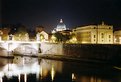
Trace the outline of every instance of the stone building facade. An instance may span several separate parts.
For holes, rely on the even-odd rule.
[[[77,28],[73,30],[73,32],[76,36],[78,42],[81,43],[87,43],[102,44],[113,44],[113,26],[112,25],[108,25],[104,24],[104,23],[103,21],[101,25],[90,25],[81,27],[77,27]]]
[[[114,34],[114,44],[121,44],[121,30],[117,30],[119,31],[115,31]]]

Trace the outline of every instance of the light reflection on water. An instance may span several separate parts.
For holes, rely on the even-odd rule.
[[[121,82],[121,72],[120,70],[116,70],[107,66],[103,67],[103,64],[102,66],[98,65],[93,65],[85,63],[77,62],[66,62],[62,61],[48,60],[43,59],[38,61],[38,59],[36,58],[30,58],[32,59],[28,61],[27,58],[23,58],[21,59],[25,59],[24,62],[25,63],[21,63],[23,60],[18,60],[20,59],[14,60],[9,60],[9,62],[7,63],[5,62],[9,59],[4,59],[4,61],[2,62],[0,62],[4,64],[0,64],[0,82],[11,82],[11,78],[13,82],[15,79],[16,81],[17,82],[41,82],[39,81],[48,82],[82,82]],[[31,61],[33,62],[30,62]]]

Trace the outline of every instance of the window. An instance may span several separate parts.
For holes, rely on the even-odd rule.
[[[111,35],[109,35],[109,38],[111,38]]]
[[[111,29],[111,27],[108,28]]]
[[[9,40],[12,40],[13,37],[11,33],[9,36]]]
[[[104,33],[101,33],[101,37],[104,38]]]
[[[95,34],[94,37],[95,39]]]

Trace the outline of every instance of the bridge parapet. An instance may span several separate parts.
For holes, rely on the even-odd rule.
[[[33,55],[37,55],[39,48],[41,44],[41,42],[33,41],[24,42],[18,41],[1,41],[0,44],[0,48],[2,48],[2,49],[7,51],[5,52],[16,54],[28,54],[29,56],[29,54]]]

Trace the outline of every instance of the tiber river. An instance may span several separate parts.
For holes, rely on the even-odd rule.
[[[121,70],[119,69],[117,69],[113,66],[102,65],[98,64],[88,63],[80,62],[62,61],[57,61],[53,60],[43,59],[38,60],[37,58],[21,57],[15,57],[14,59],[10,59],[0,58],[0,82],[121,82]]]

